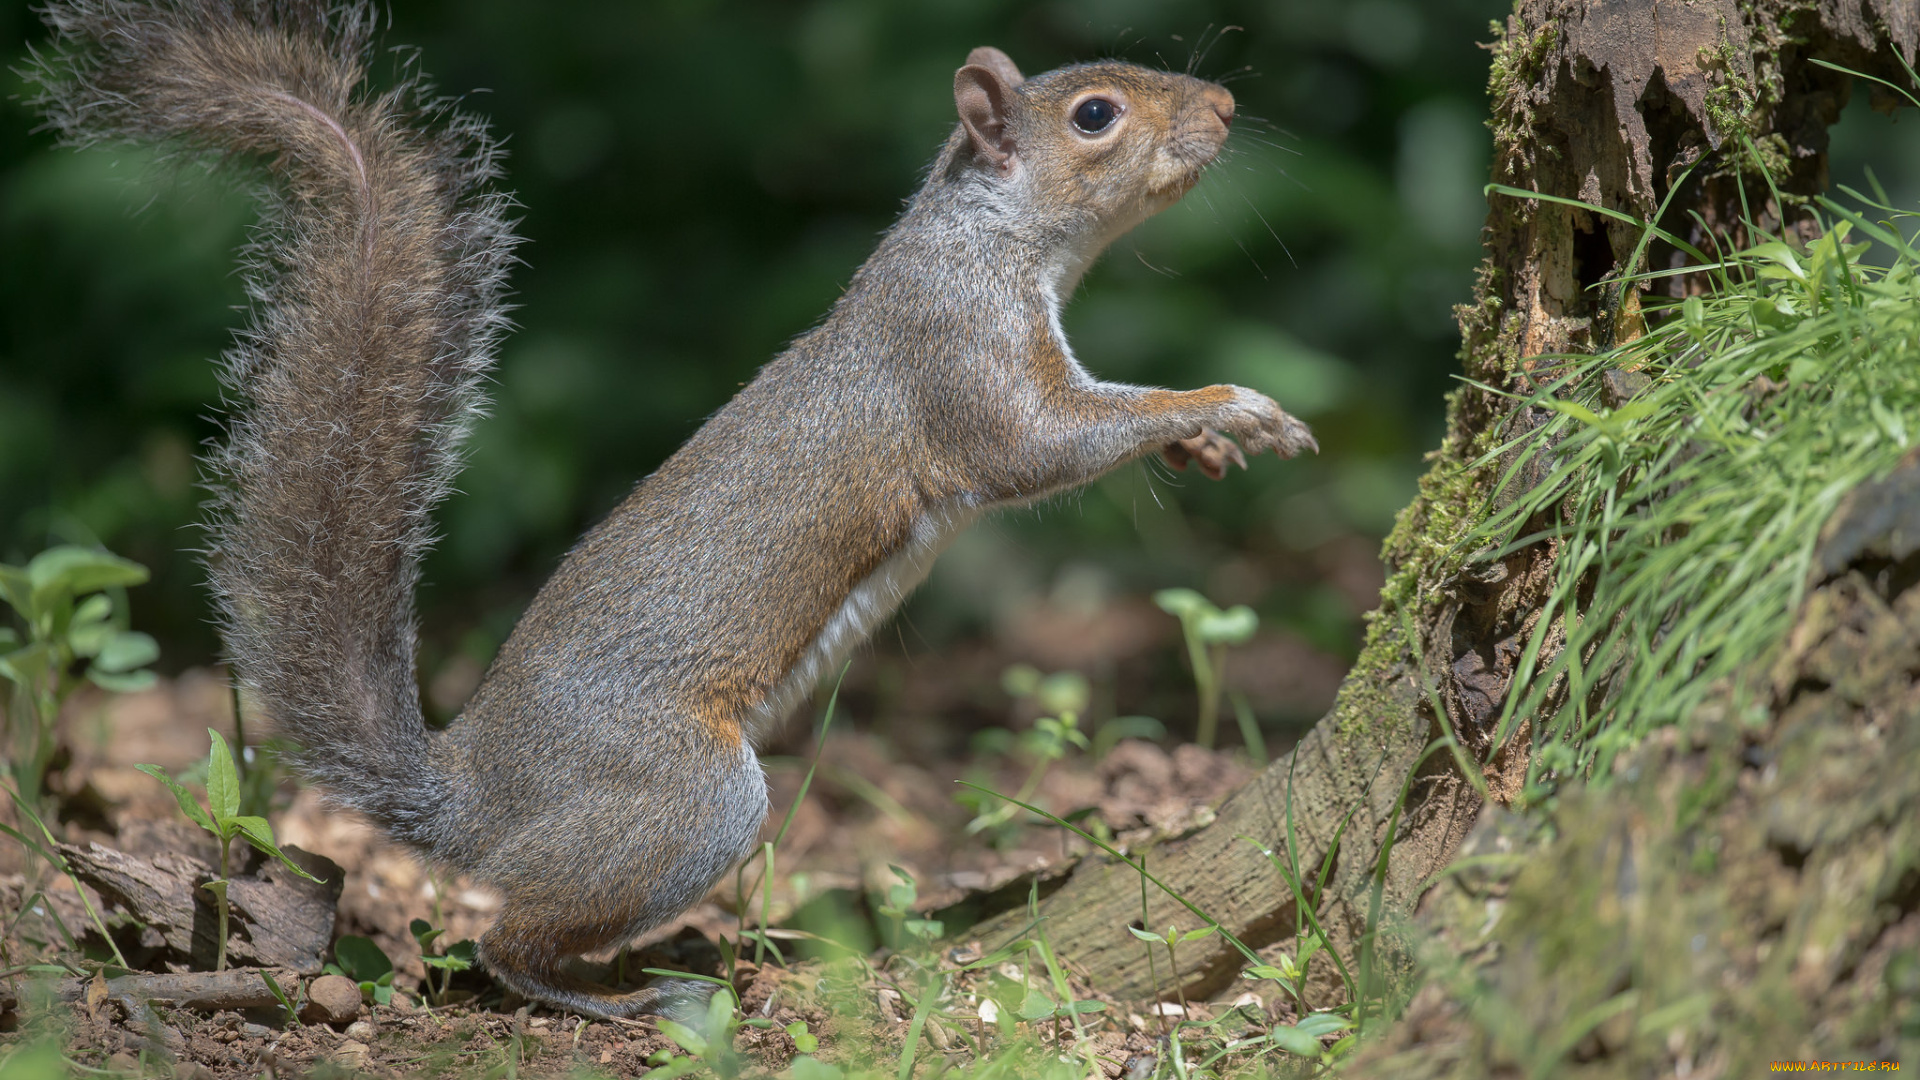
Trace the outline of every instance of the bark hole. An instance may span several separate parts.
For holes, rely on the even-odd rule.
[[[1595,215],[1584,212],[1575,212],[1572,237],[1574,272],[1583,296],[1590,305],[1598,301],[1596,288],[1614,268],[1615,258],[1606,228],[1595,220]]]

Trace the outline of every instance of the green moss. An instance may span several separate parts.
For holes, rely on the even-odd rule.
[[[1395,615],[1395,605],[1384,601],[1381,609],[1374,613],[1368,626],[1365,643],[1342,687],[1333,709],[1335,734],[1349,745],[1373,745],[1385,719],[1403,717],[1408,703],[1392,692],[1399,680],[1397,669],[1405,665],[1410,657],[1410,650]]]
[[[1510,35],[1507,25],[1497,21],[1491,24],[1493,57],[1487,86],[1491,115],[1487,123],[1495,138],[1495,176],[1513,176],[1521,148],[1528,146],[1533,116],[1532,89],[1539,81],[1558,39],[1558,27],[1550,20],[1536,32],[1516,38]]]
[[[1757,114],[1758,95],[1752,81],[1739,73],[1732,44],[1723,38],[1722,42],[1703,57],[1702,69],[1710,81],[1705,100],[1706,119],[1710,136],[1719,139],[1740,139],[1752,135],[1764,118]]]
[[[1730,143],[1720,174],[1753,177],[1786,176],[1793,170],[1792,149],[1783,134],[1766,131],[1780,91],[1777,59],[1767,53],[1763,64],[1758,56],[1755,63],[1766,74],[1751,79],[1741,74],[1736,65],[1732,45],[1724,41],[1710,53],[1709,62],[1702,65],[1711,83],[1705,98],[1705,118],[1711,134]]]

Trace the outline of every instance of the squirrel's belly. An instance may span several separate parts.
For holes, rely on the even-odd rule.
[[[749,740],[758,747],[827,672],[834,669],[895,610],[903,598],[926,577],[938,555],[981,515],[980,507],[968,505],[949,505],[924,514],[915,525],[911,540],[857,584],[809,643],[801,655],[767,697],[751,710],[744,723]]]

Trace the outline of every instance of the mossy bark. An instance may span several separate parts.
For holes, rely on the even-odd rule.
[[[1436,873],[1452,860],[1481,810],[1481,787],[1498,803],[1518,795],[1527,759],[1525,731],[1497,746],[1496,727],[1509,685],[1553,577],[1556,546],[1544,541],[1491,564],[1470,564],[1466,540],[1502,473],[1530,461],[1472,465],[1495,446],[1541,422],[1507,395],[1534,390],[1532,356],[1604,349],[1641,333],[1640,291],[1611,284],[1639,243],[1641,230],[1587,210],[1495,195],[1484,232],[1486,253],[1473,302],[1458,309],[1465,384],[1449,398],[1447,434],[1384,549],[1390,575],[1362,653],[1329,714],[1300,746],[1223,804],[1213,825],[1144,851],[1147,868],[1255,949],[1293,936],[1293,894],[1265,850],[1303,869],[1310,885],[1325,865],[1328,888],[1309,898],[1340,949],[1350,952],[1373,916],[1376,885],[1385,912],[1410,912]],[[1812,230],[1803,202],[1826,186],[1826,133],[1853,89],[1850,78],[1812,63],[1820,59],[1900,83],[1920,41],[1920,8],[1903,0],[1524,0],[1496,34],[1489,84],[1495,182],[1610,208],[1647,222],[1668,202],[1660,224],[1703,248],[1740,241],[1743,219],[1770,229]],[[1162,961],[1156,986],[1143,948],[1124,928],[1143,916],[1139,877],[1125,865],[1095,856],[1084,861],[1040,903],[1050,943],[1098,988],[1125,998],[1174,993]],[[1181,947],[1179,980],[1189,997],[1224,990],[1243,961],[1219,936]],[[1149,888],[1143,921],[1155,928],[1199,923],[1180,903]],[[1027,924],[1024,908],[979,925],[974,934],[993,945]],[[1463,776],[1453,756],[1426,751],[1445,734],[1456,738],[1478,776]],[[1656,244],[1646,255],[1655,266],[1682,266],[1679,252]],[[1686,277],[1662,279],[1669,292],[1692,287]]]
[[[1773,1062],[1914,1062],[1920,1051],[1920,680],[1920,455],[1911,455],[1890,478],[1856,489],[1825,529],[1806,601],[1769,670],[1750,673],[1765,690],[1758,713],[1730,687],[1617,763],[1611,784],[1569,788],[1547,816],[1490,813],[1469,841],[1470,862],[1436,889],[1425,910],[1424,982],[1403,1019],[1366,1047],[1345,1074],[1400,1079],[1451,1076],[1744,1076],[1765,1073]]]

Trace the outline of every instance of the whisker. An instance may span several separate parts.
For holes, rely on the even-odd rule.
[[[1282,249],[1295,269],[1299,269],[1299,264],[1284,241],[1279,236],[1255,204],[1242,193],[1241,197],[1262,224],[1266,227],[1269,234]]]
[[[1176,278],[1180,276],[1177,272],[1169,268],[1159,266],[1151,262],[1136,245],[1133,249],[1139,262],[1151,271],[1169,278]]]
[[[1213,25],[1209,23],[1203,30],[1193,46],[1189,51],[1189,55],[1183,72],[1191,77],[1195,71],[1199,60],[1203,54],[1203,49]]]
[[[1190,66],[1189,74],[1201,64],[1211,51],[1224,37],[1227,33],[1235,31],[1245,32],[1245,28],[1237,25],[1228,24],[1220,27],[1210,42],[1206,41],[1203,34],[1203,44]]]
[[[1304,152],[1296,148],[1269,140],[1263,139],[1255,135],[1248,134],[1237,137],[1236,141],[1249,141],[1276,151],[1304,158]]]

